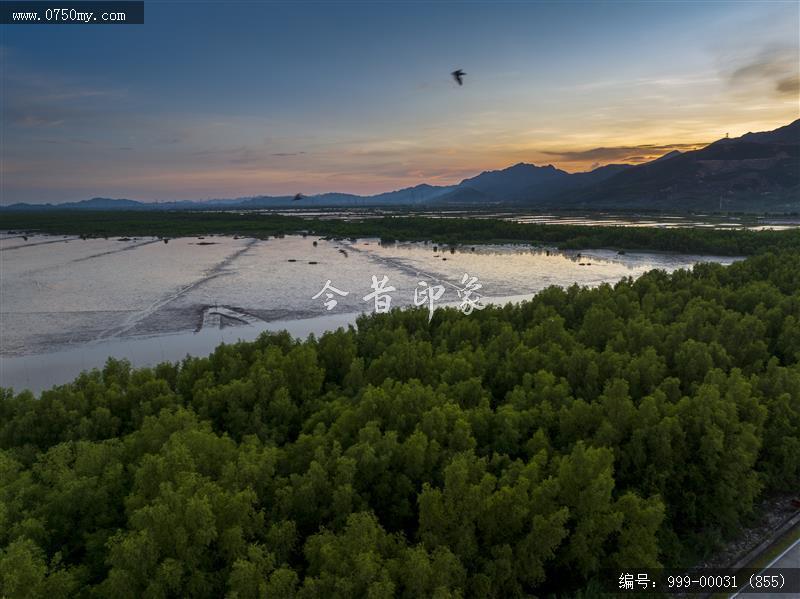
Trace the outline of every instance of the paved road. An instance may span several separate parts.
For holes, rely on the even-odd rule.
[[[769,564],[765,567],[772,568],[800,568],[800,539],[798,539],[780,554]],[[730,599],[786,599],[790,597],[800,597],[800,593],[755,593],[747,586],[737,593],[731,596]]]

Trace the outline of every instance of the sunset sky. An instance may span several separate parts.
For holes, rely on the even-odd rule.
[[[2,203],[73,201],[97,196],[152,200],[195,199],[337,191],[369,194],[422,183],[451,184],[481,171],[527,162],[578,171],[613,162],[643,162],[675,149],[697,148],[724,136],[775,128],[800,118],[800,2],[782,2],[292,2],[145,2],[145,26],[0,25],[0,58],[2,62]],[[468,74],[459,88],[448,74],[459,67]]]

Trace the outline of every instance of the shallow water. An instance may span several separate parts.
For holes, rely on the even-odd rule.
[[[682,215],[621,213],[594,211],[589,214],[546,212],[527,213],[518,210],[508,211],[480,211],[459,209],[431,210],[400,209],[388,207],[383,209],[367,208],[359,210],[354,208],[343,211],[301,208],[276,211],[263,209],[258,212],[327,220],[361,220],[391,215],[410,215],[431,218],[454,218],[497,219],[524,223],[594,226],[619,226],[628,227],[741,229],[758,230],[784,230],[800,228],[800,216],[764,216],[748,215],[702,214]]]
[[[19,236],[0,235],[0,385],[37,391],[72,379],[82,370],[101,366],[108,356],[127,358],[137,367],[209,352],[222,341],[252,339],[265,330],[285,329],[301,337],[353,323],[358,314],[375,310],[374,300],[363,299],[371,290],[372,277],[388,277],[392,307],[412,304],[419,281],[446,288],[437,305],[460,303],[458,292],[464,273],[477,277],[484,303],[522,300],[550,285],[597,285],[658,268],[670,271],[702,261],[733,262],[734,258],[631,252],[622,256],[610,251],[561,252],[506,245],[447,248],[421,243],[400,243],[384,246],[376,240],[334,241],[298,236],[265,240],[225,237],[171,239],[168,244],[154,238],[81,240],[74,237],[29,236],[26,242]],[[325,295],[314,299],[328,280],[347,296],[333,295],[338,304],[330,311],[325,308]]]

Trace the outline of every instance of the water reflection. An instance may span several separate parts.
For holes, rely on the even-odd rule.
[[[370,292],[371,276],[388,277],[392,307],[411,305],[420,281],[446,287],[440,303],[458,303],[457,290],[465,272],[479,278],[486,301],[521,300],[551,285],[597,285],[658,268],[670,271],[704,260],[731,263],[732,258],[632,252],[623,255],[610,251],[559,252],[553,249],[506,245],[480,246],[440,246],[430,243],[380,243],[377,239],[335,240],[298,236],[264,240],[216,236],[172,239],[167,245],[155,238],[107,239],[35,236],[26,239],[10,235],[0,237],[0,331],[0,385],[38,390],[73,378],[80,370],[101,366],[108,355],[129,359],[137,366],[209,353],[219,342],[254,338],[263,330],[287,329],[300,337],[353,322],[356,316],[375,307],[362,299]],[[347,292],[330,312],[318,294],[329,279],[336,288]]]

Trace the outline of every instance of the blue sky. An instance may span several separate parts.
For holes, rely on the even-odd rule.
[[[2,69],[2,203],[71,201],[97,196],[158,200],[330,191],[372,193],[424,182],[448,184],[482,171],[524,161],[577,171],[612,162],[640,162],[674,149],[691,149],[723,136],[774,128],[800,117],[800,4],[796,2],[145,2],[145,26],[0,26]],[[468,72],[460,89],[448,75],[456,67]]]

